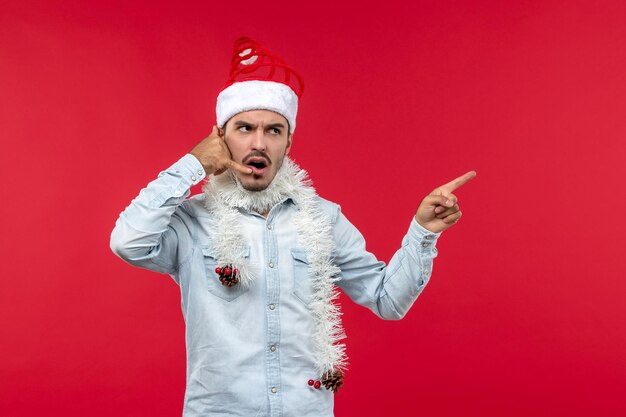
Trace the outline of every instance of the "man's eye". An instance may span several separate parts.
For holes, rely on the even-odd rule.
[[[249,130],[249,126],[241,126],[237,129],[242,132],[247,132]]]
[[[276,128],[271,128],[270,130],[273,134],[280,135],[281,132],[280,129]]]

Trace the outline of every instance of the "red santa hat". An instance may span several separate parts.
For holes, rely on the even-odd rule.
[[[280,114],[288,120],[290,134],[295,131],[298,100],[303,92],[304,86],[301,77],[279,57],[268,51],[256,41],[250,38],[242,37],[235,41],[233,56],[228,80],[218,96],[216,107],[217,126],[223,128],[227,121],[238,113],[251,110],[269,110]]]

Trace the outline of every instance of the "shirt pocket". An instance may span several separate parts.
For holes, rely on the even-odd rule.
[[[307,306],[309,306],[313,298],[313,283],[310,270],[307,256],[305,251],[300,249],[292,249],[291,252],[293,260],[293,293],[301,302]]]
[[[217,256],[214,251],[210,246],[203,246],[202,250],[207,286],[208,291],[212,294],[222,299],[230,302],[248,291],[248,289],[243,287],[240,283],[230,287],[224,285],[219,281],[219,276],[215,271],[217,264]],[[241,249],[242,256],[247,259],[249,258],[249,245]]]

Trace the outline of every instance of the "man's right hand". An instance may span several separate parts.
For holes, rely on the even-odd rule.
[[[212,174],[216,175],[220,175],[228,169],[233,169],[244,174],[252,174],[252,169],[232,160],[232,157],[224,138],[216,126],[213,126],[212,130],[209,136],[196,145],[189,153],[196,157],[203,166],[207,176]]]

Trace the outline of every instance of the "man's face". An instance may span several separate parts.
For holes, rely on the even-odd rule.
[[[250,191],[261,191],[268,187],[276,175],[291,147],[292,137],[289,133],[289,127],[286,118],[279,114],[268,110],[253,110],[239,113],[233,117],[226,123],[224,133],[225,140],[234,161],[250,167],[254,171],[250,174],[243,174],[233,170],[244,188]]]

